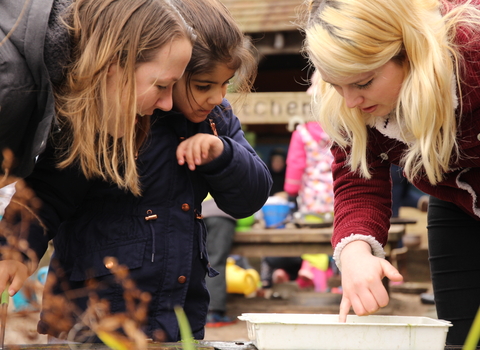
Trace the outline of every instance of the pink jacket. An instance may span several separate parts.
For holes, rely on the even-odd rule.
[[[302,182],[302,178],[306,165],[306,156],[305,145],[301,136],[298,130],[295,130],[292,134],[288,150],[286,165],[286,173],[284,189],[290,196],[297,196],[299,192]],[[328,145],[329,139],[327,134],[323,130],[317,122],[313,121],[305,124],[307,129],[315,141],[325,140],[323,141],[326,148]]]

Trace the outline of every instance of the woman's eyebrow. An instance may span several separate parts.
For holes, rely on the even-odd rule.
[[[217,84],[217,82],[215,81],[204,79],[191,79],[195,82],[202,83],[213,84]]]
[[[213,84],[217,84],[218,82],[206,79],[192,79],[192,81],[200,83]],[[231,77],[227,79],[227,81],[233,78],[234,76],[233,74]]]
[[[369,80],[373,78],[373,76],[367,76],[369,77],[365,77],[354,82],[349,82],[345,84],[347,85],[353,85],[358,84],[367,80]],[[322,79],[324,82],[333,85],[338,85],[338,84],[330,82],[326,80]]]

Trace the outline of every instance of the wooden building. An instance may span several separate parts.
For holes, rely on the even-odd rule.
[[[305,92],[308,87],[308,79],[311,73],[308,61],[302,51],[304,36],[298,28],[299,14],[303,8],[304,0],[222,0],[241,27],[242,31],[251,38],[258,54],[258,73],[254,86],[255,91],[239,103],[235,103],[235,96],[227,96],[234,104],[234,112],[238,116],[248,132],[254,134],[255,139],[254,146],[265,159],[265,150],[272,147],[282,146],[287,147],[289,142],[293,125],[302,120],[311,120],[310,97]]]

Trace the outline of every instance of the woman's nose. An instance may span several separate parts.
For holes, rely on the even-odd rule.
[[[357,107],[363,103],[364,99],[362,95],[356,91],[354,91],[350,89],[346,89],[343,91],[344,99],[345,97],[345,102],[348,108],[353,108]]]
[[[169,111],[173,108],[173,104],[172,93],[170,90],[170,93],[167,94],[158,99],[156,103],[156,108],[157,108],[164,111]]]

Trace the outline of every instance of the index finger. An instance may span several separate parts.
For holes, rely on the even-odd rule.
[[[177,146],[176,155],[177,160],[179,165],[183,165],[185,162],[185,141],[183,141]]]
[[[349,299],[347,297],[343,296],[340,304],[339,315],[339,322],[341,323],[345,323],[346,321],[346,319],[351,307],[351,303]]]
[[[189,143],[186,141],[182,141],[178,146],[176,151],[176,155],[177,161],[180,166],[187,164],[188,168],[193,171],[194,169],[195,171],[195,165],[192,154],[191,153],[191,147],[189,147]]]

